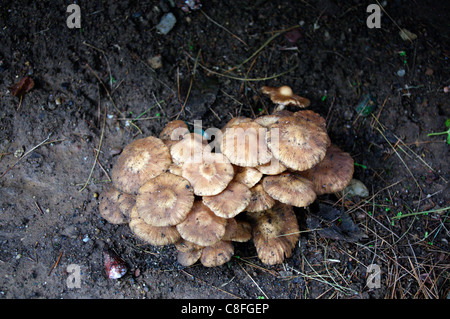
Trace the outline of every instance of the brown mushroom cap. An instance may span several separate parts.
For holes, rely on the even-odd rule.
[[[182,139],[184,135],[189,134],[189,130],[187,125],[184,121],[180,120],[175,120],[166,124],[166,125],[160,133],[159,138],[163,140],[180,140]]]
[[[293,170],[300,171],[306,170],[312,167],[318,163],[324,158],[329,141],[328,135],[325,129],[315,124],[300,117],[293,116],[280,118],[277,122],[271,125],[266,135],[267,140],[267,144],[274,157],[281,161],[284,165]]]
[[[178,251],[182,252],[186,252],[192,250],[198,250],[203,248],[203,246],[200,246],[188,241],[184,240],[185,239],[180,239],[179,241],[175,243],[175,247]]]
[[[141,187],[136,198],[136,205],[139,216],[148,224],[155,226],[170,226],[175,225],[183,221],[187,216],[194,202],[194,196],[192,188],[189,182],[182,177],[169,173],[164,173],[150,180]]]
[[[242,116],[236,116],[238,117],[234,117],[229,121],[227,122],[225,126],[221,129],[222,133],[225,133],[227,128],[230,128],[241,123],[253,122],[251,121],[254,121],[250,118]]]
[[[312,181],[314,189],[317,195],[339,192],[346,188],[349,184],[353,176],[354,170],[354,161],[350,154],[342,151],[338,146],[332,144],[328,149],[325,158],[314,167],[299,174]]]
[[[158,227],[147,224],[144,220],[139,217],[136,206],[134,206],[130,213],[130,219],[129,226],[132,232],[140,239],[152,245],[156,246],[172,244],[177,242],[181,239],[180,235],[174,226]]]
[[[277,175],[287,170],[287,167],[280,162],[279,160],[274,157],[273,156],[271,160],[269,163],[255,167],[263,174],[266,175]]]
[[[269,96],[273,103],[277,104],[286,105],[294,105],[303,108],[309,107],[310,103],[309,99],[299,96],[293,93],[292,89],[288,86],[274,87],[266,86],[261,87],[261,92]]]
[[[135,204],[135,195],[125,193],[118,190],[112,186],[106,190],[101,193],[100,197],[99,212],[101,216],[109,222],[113,224],[124,224],[128,222],[130,212],[132,208]]]
[[[221,241],[226,241],[245,242],[251,239],[252,230],[251,225],[249,222],[241,220],[237,220],[233,218],[229,218],[227,224],[225,233]]]
[[[135,140],[124,148],[113,168],[111,175],[114,186],[121,191],[132,194],[137,192],[140,187],[146,182],[167,170],[172,161],[168,147],[158,138],[150,136],[145,138]]]
[[[187,161],[189,161],[201,159],[203,152],[207,150],[210,151],[211,147],[207,144],[207,140],[206,140],[199,134],[195,133],[185,134],[182,140],[172,145],[170,149],[170,155],[174,164],[181,165]]]
[[[203,196],[202,200],[204,204],[210,208],[217,216],[224,218],[230,218],[234,217],[244,210],[250,202],[251,192],[248,187],[241,183],[232,181],[228,185],[222,192],[216,195],[212,196]]]
[[[251,193],[251,198],[249,204],[245,210],[248,212],[256,212],[263,211],[269,209],[274,206],[275,202],[275,201],[264,189],[261,183],[259,183],[250,189]]]
[[[224,264],[230,260],[234,253],[234,248],[232,243],[228,241],[220,241],[212,246],[204,247],[200,259],[203,266],[208,267],[214,267],[219,266]]]
[[[260,125],[254,122],[243,122],[226,129],[225,133],[223,134],[220,148],[223,154],[229,159],[232,164],[245,167],[256,167],[254,166],[265,164],[269,162],[272,156],[266,144],[266,133],[267,129]]]
[[[294,112],[292,115],[295,117],[299,117],[303,118],[308,121],[312,122],[317,125],[323,128],[324,129],[326,129],[326,120],[319,114],[311,110],[299,110],[301,111]]]
[[[177,255],[177,261],[182,265],[187,267],[192,265],[196,263],[200,258],[202,254],[202,249],[194,249],[185,252],[179,251]]]
[[[217,216],[205,205],[200,201],[195,201],[190,213],[186,219],[176,226],[177,229],[183,239],[185,240],[201,246],[209,246],[219,242],[224,235],[227,222],[227,220]]]
[[[263,115],[256,118],[254,121],[255,122],[265,127],[269,127],[277,121],[282,117],[291,116],[292,116],[296,113],[286,110],[279,110],[281,111],[277,111],[272,114]]]
[[[193,188],[195,195],[200,196],[209,196],[216,195],[223,191],[234,177],[234,171],[233,167],[227,158],[223,154],[204,151],[201,162],[197,161],[187,161],[182,166],[182,176],[190,182]]]
[[[249,167],[244,167],[234,166],[235,172],[234,181],[239,182],[245,185],[249,188],[251,188],[257,184],[261,179],[263,175],[257,168]]]
[[[314,190],[312,182],[303,177],[290,173],[283,173],[279,175],[267,176],[263,178],[262,183],[264,190],[273,198],[285,204],[286,204],[298,207],[305,207],[310,205],[316,198],[316,194]]]
[[[284,258],[288,258],[291,256],[299,237],[299,228],[297,220],[292,207],[278,202],[273,208],[263,212],[253,213],[250,215],[253,220],[253,239],[259,259],[264,263],[270,265],[278,264],[283,262]]]

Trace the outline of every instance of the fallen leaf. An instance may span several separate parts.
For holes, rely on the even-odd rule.
[[[10,90],[12,95],[17,97],[21,97],[22,96],[31,90],[34,86],[34,82],[32,78],[27,76],[22,78],[19,82],[10,87]]]

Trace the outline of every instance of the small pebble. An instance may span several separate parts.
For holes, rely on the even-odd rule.
[[[168,13],[163,16],[158,25],[156,25],[156,28],[160,34],[166,35],[167,34],[172,30],[176,23],[176,19],[174,15],[172,13]]]

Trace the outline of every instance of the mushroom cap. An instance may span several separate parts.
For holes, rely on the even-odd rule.
[[[158,246],[172,244],[178,242],[181,238],[175,226],[158,227],[147,224],[143,219],[139,217],[136,206],[134,206],[130,213],[130,219],[129,226],[131,230],[137,237],[145,242],[155,246]]]
[[[267,129],[255,122],[243,122],[226,129],[225,133],[223,134],[220,148],[223,154],[229,159],[232,164],[245,167],[256,167],[254,166],[265,164],[269,162],[272,156],[266,144],[266,133]]]
[[[300,117],[308,121],[312,122],[326,130],[326,120],[319,114],[311,110],[300,110],[291,114],[295,117]]]
[[[172,161],[168,147],[163,143],[161,139],[151,136],[144,138],[135,140],[124,148],[113,168],[111,175],[112,180],[114,185],[117,189],[126,193],[137,193],[138,189],[146,182],[167,170]]]
[[[198,250],[203,248],[203,246],[200,246],[188,241],[182,239],[175,243],[175,246],[178,251],[185,252],[192,250]]]
[[[257,184],[261,179],[263,175],[257,168],[249,167],[244,167],[234,166],[235,172],[234,181],[239,182],[245,185],[249,188],[251,188]]]
[[[194,250],[185,251],[187,252],[178,251],[177,258],[178,263],[179,263],[183,266],[187,267],[192,265],[196,263],[200,258],[202,254],[202,249],[192,249]]]
[[[303,108],[309,107],[310,103],[309,99],[302,97],[293,93],[292,89],[288,86],[284,85],[286,86],[276,87],[265,86],[261,87],[261,92],[269,96],[273,103],[277,104],[286,105],[294,105]]]
[[[287,167],[293,170],[300,171],[306,170],[314,166],[324,158],[329,141],[329,137],[326,130],[310,121],[305,120],[304,118],[291,116],[293,117],[281,117],[278,121],[271,125],[266,135],[267,140],[267,144],[274,157],[281,161]]]
[[[222,241],[246,242],[251,239],[252,231],[251,225],[249,222],[241,220],[237,220],[233,218],[229,218],[227,224],[225,233],[222,239]]]
[[[224,264],[230,260],[234,253],[234,248],[233,244],[229,241],[220,241],[212,246],[204,247],[200,259],[203,266],[208,267],[212,267],[219,266]]]
[[[194,204],[187,218],[179,224],[176,227],[182,238],[185,240],[201,246],[209,246],[219,242],[224,235],[227,222],[226,219],[216,216],[208,207],[198,200],[194,202]]]
[[[253,230],[252,235],[259,259],[264,263],[270,265],[278,264],[283,262],[284,258],[288,258],[291,256],[299,237],[299,226],[294,212],[292,206],[283,204],[278,202],[273,208],[265,211],[251,214],[253,221]]]
[[[135,195],[125,193],[118,190],[112,186],[106,190],[101,193],[100,197],[99,212],[101,216],[109,222],[113,224],[124,224],[128,222],[130,212],[132,208],[135,204]]]
[[[292,116],[296,113],[286,110],[280,110],[278,111],[277,111],[272,114],[263,115],[256,118],[254,121],[255,122],[261,125],[261,126],[268,127],[277,121],[282,117],[291,116]]]
[[[159,138],[163,140],[181,140],[184,135],[189,134],[189,130],[187,125],[184,121],[180,120],[175,120],[166,124],[166,125],[160,133]]]
[[[312,168],[299,174],[312,181],[314,189],[317,195],[340,192],[348,186],[352,179],[354,171],[354,161],[350,154],[343,151],[336,145],[332,144],[328,149],[324,159]]]
[[[274,157],[273,156],[271,160],[269,163],[255,167],[263,174],[266,175],[277,175],[287,170],[287,167],[280,162],[279,160]]]
[[[155,226],[173,226],[183,221],[187,216],[193,204],[194,200],[193,190],[189,182],[182,177],[166,172],[150,180],[141,187],[136,198],[136,205],[139,216],[148,224]]]
[[[216,195],[212,196],[203,196],[202,199],[203,203],[213,211],[217,216],[228,219],[234,217],[240,213],[245,210],[250,201],[251,193],[250,189],[242,183],[231,181],[225,189],[220,193]]]
[[[262,183],[264,190],[274,199],[286,204],[298,207],[305,207],[310,205],[316,198],[316,194],[312,182],[303,177],[290,173],[281,173],[283,174],[263,177]]]
[[[244,209],[248,212],[256,212],[263,211],[269,209],[273,207],[275,203],[275,201],[264,189],[261,183],[259,183],[250,189],[251,193],[251,197],[250,202],[246,209]]]
[[[207,140],[204,139],[200,134],[194,133],[183,135],[183,139],[174,144],[170,148],[170,155],[174,164],[181,165],[187,161],[196,161],[201,160],[203,152],[206,150],[210,151],[211,147],[207,144]]]
[[[230,128],[241,123],[253,122],[251,121],[254,121],[250,118],[243,116],[236,116],[238,117],[233,117],[230,121],[229,120],[221,130],[223,134],[224,133],[225,133],[227,128]]]
[[[195,195],[200,196],[209,196],[216,195],[223,191],[234,177],[234,171],[233,167],[227,158],[223,154],[204,151],[201,161],[187,161],[182,166],[182,176],[190,182],[193,188]]]

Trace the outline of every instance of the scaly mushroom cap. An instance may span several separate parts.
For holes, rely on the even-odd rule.
[[[273,208],[263,212],[253,213],[249,215],[253,221],[253,239],[259,259],[264,263],[268,265],[273,265],[281,263],[287,258],[291,256],[299,237],[299,227],[292,206],[279,203],[277,203]]]
[[[179,241],[174,244],[176,249],[181,252],[187,252],[195,249],[196,250],[202,249],[203,247],[204,246],[200,246],[188,241],[184,240],[185,239],[180,239]]]
[[[245,167],[253,167],[268,163],[272,156],[267,147],[266,140],[266,133],[267,129],[260,125],[254,122],[243,122],[226,129],[223,135],[220,149],[225,156],[229,159],[232,164]]]
[[[227,158],[223,155],[219,153],[212,153],[207,151],[203,153],[202,161],[187,161],[182,166],[182,176],[190,182],[193,188],[195,195],[200,196],[209,196],[216,195],[223,191],[234,177],[234,171],[233,167]]]
[[[195,249],[184,252],[180,251],[179,251],[177,255],[177,260],[182,266],[186,266],[187,267],[192,265],[196,263],[200,258],[202,254],[202,249]]]
[[[303,177],[290,173],[281,173],[283,174],[263,177],[262,183],[264,190],[274,199],[286,204],[298,207],[305,207],[310,205],[316,198],[316,194],[312,182]]]
[[[232,181],[228,185],[222,192],[216,195],[212,196],[203,196],[202,199],[203,203],[211,209],[217,216],[228,219],[234,217],[240,213],[246,208],[250,201],[251,193],[250,189],[242,183]]]
[[[242,116],[237,116],[239,117],[234,117],[229,121],[227,122],[225,126],[221,129],[222,133],[225,133],[227,128],[230,128],[241,123],[246,123],[254,121],[250,118]]]
[[[182,177],[169,173],[163,173],[144,184],[139,190],[136,200],[137,211],[140,217],[147,223],[154,226],[172,226],[180,223],[186,218],[194,202],[194,195],[193,190],[189,182]]]
[[[156,246],[166,245],[176,243],[181,239],[180,235],[174,226],[158,227],[147,224],[144,220],[139,217],[136,206],[134,206],[130,213],[130,219],[129,226],[132,232],[140,239],[149,244]]]
[[[277,175],[287,170],[287,167],[280,162],[279,160],[274,157],[273,156],[271,160],[269,163],[255,167],[263,174],[266,175]]]
[[[189,134],[189,130],[187,124],[183,121],[179,120],[175,120],[166,124],[166,125],[161,132],[159,136],[160,139],[165,140],[176,140],[178,141],[182,139],[184,135]]]
[[[263,115],[256,118],[254,121],[264,127],[268,127],[277,121],[282,117],[291,116],[292,116],[296,113],[286,110],[279,110],[281,111],[276,111],[272,114]]]
[[[174,164],[181,165],[187,161],[197,161],[201,158],[204,151],[206,150],[210,151],[211,147],[207,143],[207,142],[200,134],[194,133],[183,135],[183,139],[174,144],[170,148],[170,155]]]
[[[224,264],[230,260],[234,253],[234,248],[232,243],[228,241],[220,241],[212,246],[204,247],[200,259],[203,266],[208,267],[214,267],[219,266]]]
[[[263,211],[269,209],[273,207],[275,203],[275,201],[264,189],[261,183],[259,183],[250,189],[251,193],[251,198],[249,204],[245,210],[248,212],[258,212]]]
[[[109,222],[113,224],[124,224],[128,222],[130,212],[132,208],[135,204],[135,195],[125,193],[118,190],[112,186],[106,190],[101,193],[100,198],[99,211],[101,216]]]
[[[248,221],[237,220],[233,218],[229,218],[227,224],[225,233],[221,241],[225,241],[246,242],[251,239],[252,230],[251,225]]]
[[[168,147],[163,143],[161,139],[151,136],[144,138],[135,140],[124,148],[113,168],[111,175],[114,187],[123,192],[132,194],[137,192],[142,185],[149,180],[159,175],[168,169],[172,161]]]
[[[317,125],[323,128],[324,129],[326,129],[326,120],[319,114],[311,110],[299,110],[301,111],[294,112],[292,115],[295,117],[300,117]]]
[[[266,86],[261,87],[261,92],[269,96],[273,103],[283,105],[294,105],[303,108],[309,107],[310,103],[309,99],[299,96],[293,93],[292,89],[288,86],[274,87]]]
[[[177,229],[183,239],[185,240],[201,246],[209,246],[219,242],[224,235],[227,222],[227,220],[217,216],[205,205],[200,201],[195,201],[190,213],[186,219],[176,226]]]
[[[324,158],[329,141],[329,138],[326,130],[310,121],[305,120],[304,118],[291,116],[293,117],[282,117],[278,121],[271,125],[266,135],[267,140],[267,144],[274,157],[281,161],[287,167],[296,171],[301,171],[309,169],[318,163]]]
[[[328,149],[325,158],[314,167],[299,174],[312,181],[314,189],[317,195],[333,193],[341,191],[348,186],[353,176],[354,170],[354,161],[350,154],[342,151],[338,146],[332,144]]]
[[[258,169],[251,167],[244,167],[234,166],[235,172],[234,181],[239,182],[245,185],[249,188],[251,188],[257,184],[261,179],[263,175]]]

